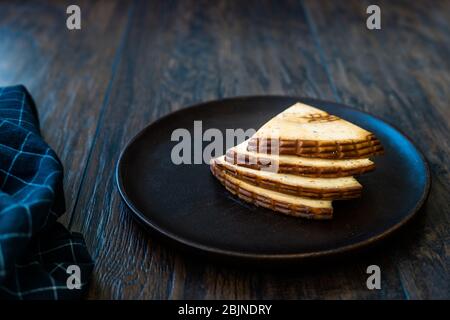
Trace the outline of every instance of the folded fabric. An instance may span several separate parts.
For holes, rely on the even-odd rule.
[[[79,299],[85,291],[93,268],[93,262],[81,235],[69,232],[56,219],[65,212],[65,205],[63,187],[63,169],[60,161],[55,153],[45,142],[40,134],[37,112],[33,101],[27,90],[22,86],[0,88],[0,299]]]

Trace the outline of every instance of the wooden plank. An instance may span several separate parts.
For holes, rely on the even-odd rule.
[[[66,28],[66,7],[73,3],[69,1],[28,2],[12,1],[0,2],[0,86],[22,83],[28,88],[35,99],[40,116],[42,133],[46,140],[55,150],[62,160],[65,170],[65,184],[67,213],[61,220],[67,224],[75,204],[83,173],[91,147],[108,84],[112,76],[115,56],[128,18],[127,13],[130,4],[125,1],[76,1],[81,8],[82,30],[70,31]]]
[[[306,6],[317,33],[324,59],[328,67],[330,77],[335,84],[339,98],[346,103],[373,113],[395,125],[408,134],[425,154],[431,166],[433,184],[426,208],[421,217],[384,253],[394,258],[406,297],[415,299],[430,298],[449,298],[450,289],[449,268],[449,240],[450,197],[449,128],[450,108],[448,108],[450,73],[450,3],[446,1],[435,1],[431,3],[424,1],[405,2],[379,1],[382,18],[382,30],[370,31],[365,27],[366,9],[370,2],[352,1],[341,2],[331,1],[306,1]]]
[[[72,228],[83,232],[97,263],[89,298],[173,298],[228,298],[287,298],[395,298],[404,297],[393,263],[380,252],[367,257],[363,255],[346,263],[299,268],[290,271],[278,270],[248,270],[219,265],[183,256],[150,236],[134,223],[128,210],[122,202],[115,186],[114,169],[120,151],[128,140],[149,122],[169,112],[199,101],[235,95],[278,93],[295,94],[333,100],[334,94],[300,2],[296,1],[181,1],[140,2],[134,13],[124,51],[99,130],[74,218]],[[367,291],[365,268],[376,256],[386,272],[385,281],[386,287],[379,292]]]

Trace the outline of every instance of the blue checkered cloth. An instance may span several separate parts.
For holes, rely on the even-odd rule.
[[[23,86],[0,87],[0,299],[79,299],[85,291],[93,268],[93,262],[88,252],[84,241],[80,234],[68,232],[56,219],[65,212],[65,205],[63,189],[63,169],[60,161],[55,153],[45,142],[40,134],[37,112],[32,98]]]

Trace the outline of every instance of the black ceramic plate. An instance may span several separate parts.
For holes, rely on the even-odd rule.
[[[426,199],[430,183],[429,169],[423,157],[410,140],[390,125],[370,115],[336,103],[291,97],[269,96],[259,96],[226,99],[204,103],[173,113],[151,124],[138,134],[125,148],[118,162],[116,178],[121,195],[137,219],[152,230],[173,240],[177,243],[210,254],[250,260],[296,260],[345,252],[371,244],[391,234],[415,215]],[[186,128],[193,136],[194,120],[202,120],[202,129],[217,128],[223,132],[228,128],[258,128],[272,117],[297,101],[302,101],[339,116],[375,133],[385,147],[385,155],[374,157],[377,168],[374,172],[357,177],[364,187],[362,197],[352,201],[334,201],[334,219],[326,221],[314,221],[286,216],[245,203],[232,195],[211,175],[208,165],[174,165],[171,160],[171,150],[178,142],[171,142],[171,133],[178,128]]]

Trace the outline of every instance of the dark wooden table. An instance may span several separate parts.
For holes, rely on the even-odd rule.
[[[393,298],[397,299],[450,298],[449,264],[450,214],[450,1],[376,1],[381,8],[382,30],[369,31],[366,27],[366,9],[371,1],[106,1],[0,1],[0,86],[21,83],[27,86],[37,102],[44,136],[59,154],[65,167],[65,185],[68,211],[61,221],[73,230],[82,232],[96,261],[96,266],[88,298],[158,299],[253,298],[293,299],[302,298]],[[184,255],[150,236],[135,223],[119,195],[114,180],[114,169],[119,153],[127,141],[148,123],[168,113],[197,102],[232,96],[254,94],[287,94],[312,97],[342,102],[374,114],[396,125],[410,136],[427,157],[432,170],[432,188],[426,207],[417,218],[397,235],[372,250],[319,264],[299,266],[289,270],[271,270],[232,267]],[[66,7],[76,2],[82,9],[82,30],[70,31],[65,27]],[[380,265],[382,273],[382,290],[369,291],[366,287],[366,267],[371,264]]]

